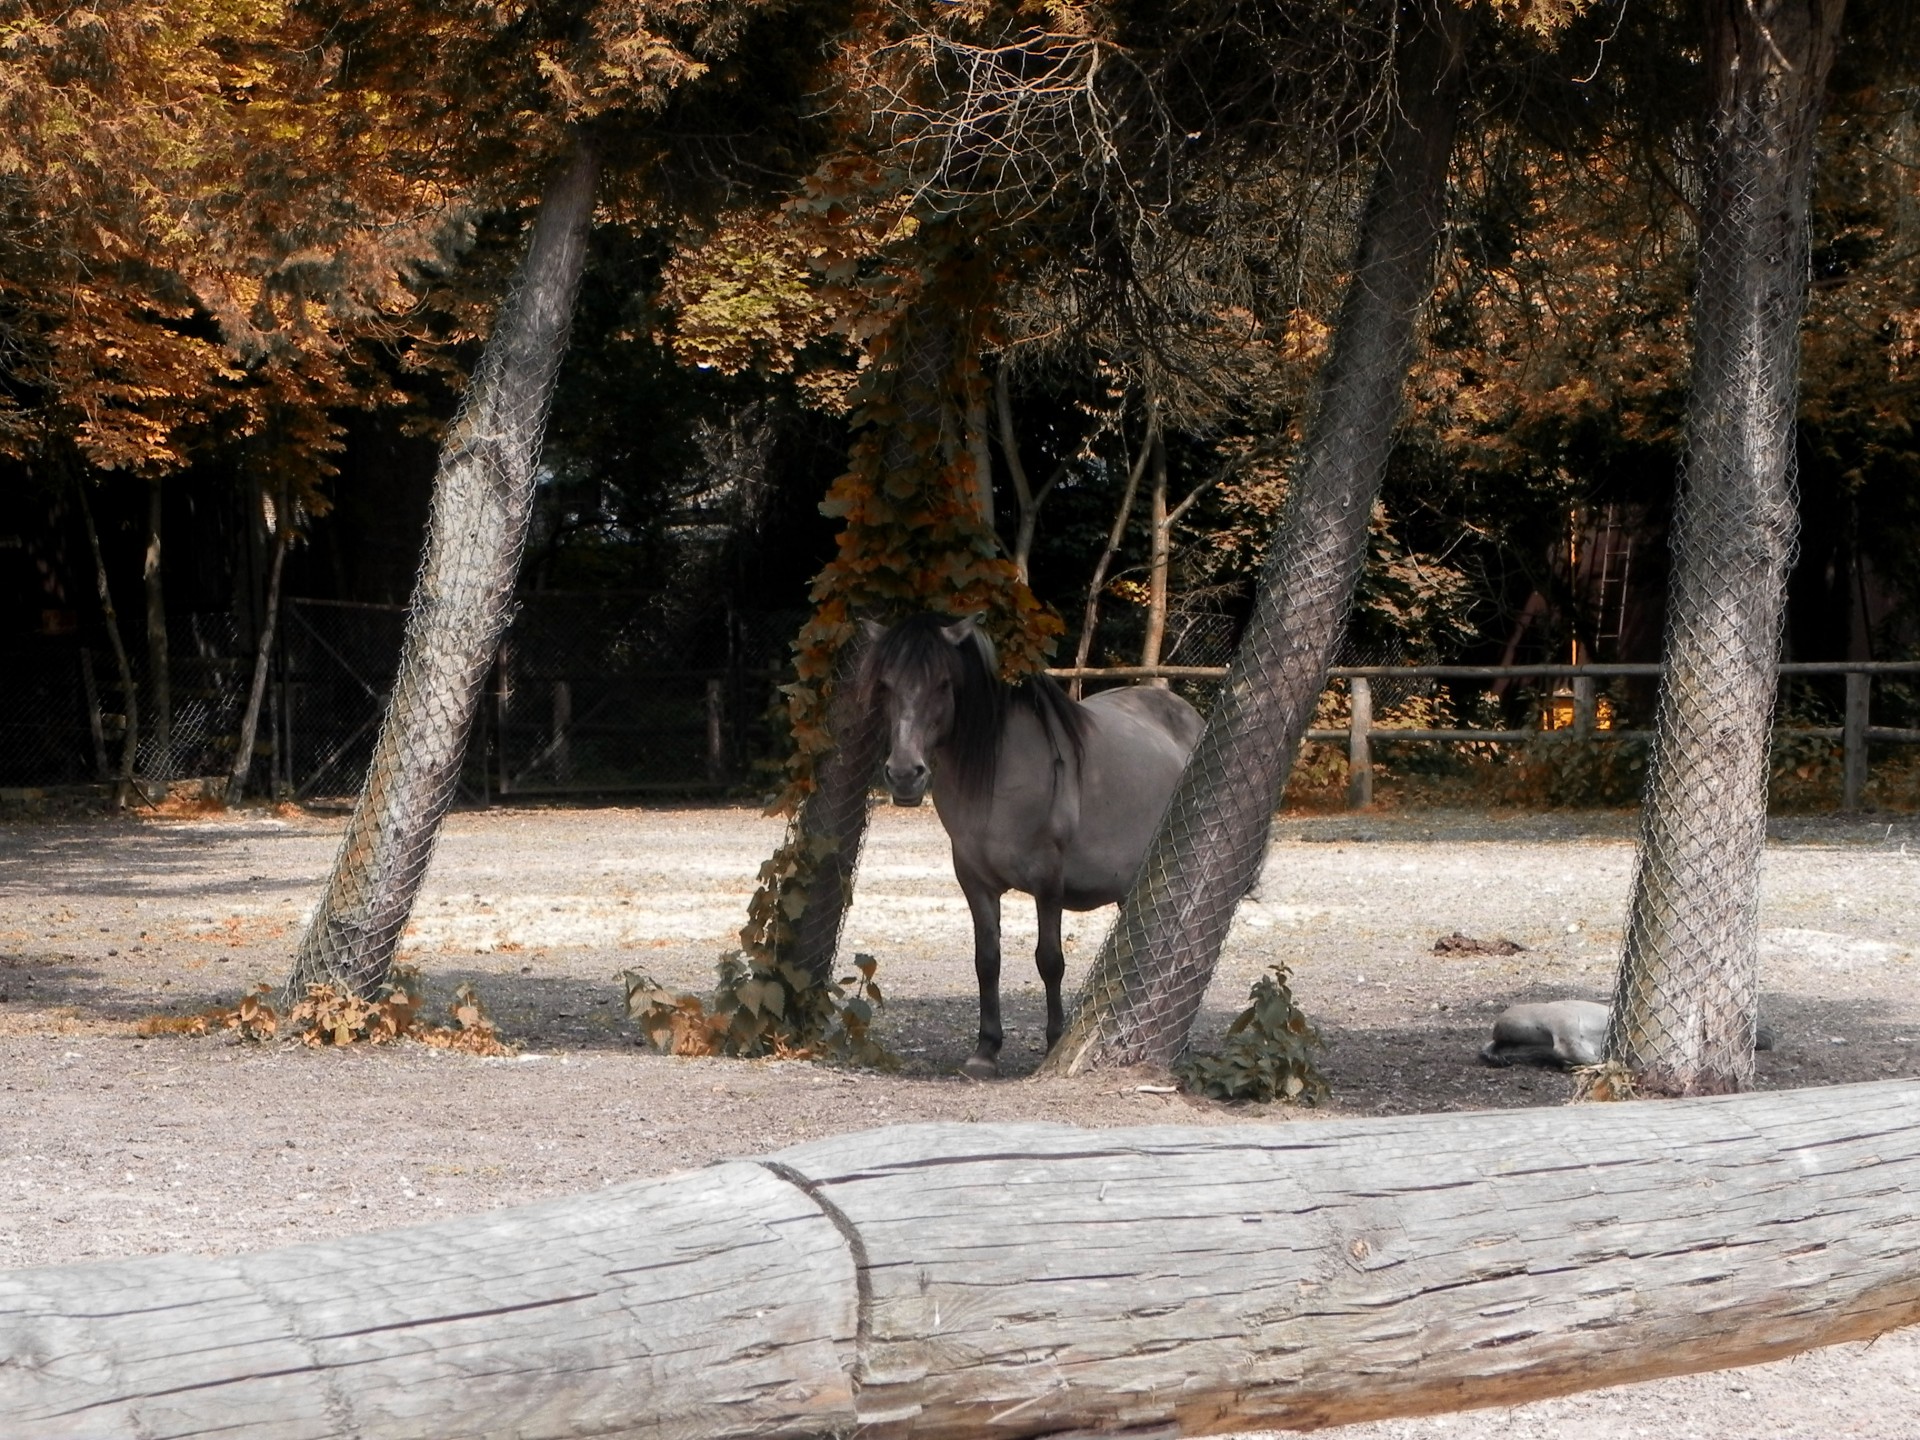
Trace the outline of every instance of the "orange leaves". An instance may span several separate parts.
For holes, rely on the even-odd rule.
[[[457,987],[449,1027],[424,1026],[418,1023],[422,989],[418,972],[409,967],[396,967],[380,998],[369,1002],[323,985],[309,986],[307,997],[296,1004],[286,1018],[304,1044],[311,1047],[380,1044],[407,1038],[437,1048],[482,1055],[510,1055],[512,1048],[502,1041],[470,981]]]
[[[294,1005],[285,1017],[289,1035],[309,1047],[381,1044],[407,1039],[434,1047],[487,1056],[510,1054],[513,1049],[502,1040],[471,982],[456,989],[448,1027],[419,1024],[422,989],[418,970],[398,966],[379,999],[367,1001],[323,985],[310,986],[306,997]],[[150,1015],[137,1022],[135,1034],[149,1038],[169,1035],[202,1036],[218,1030],[234,1031],[242,1040],[263,1042],[277,1037],[282,1021],[269,999],[273,987],[263,983],[255,986],[232,1007],[217,1007],[186,1016]]]
[[[157,474],[186,465],[209,438],[256,435],[279,409],[321,409],[361,399],[345,365],[354,330],[384,305],[415,303],[394,281],[433,251],[406,211],[440,201],[357,160],[354,136],[367,134],[332,83],[338,64],[317,63],[320,35],[280,0],[104,0],[85,11],[29,3],[0,23],[0,167],[28,176],[0,233],[0,304],[10,368],[36,402],[12,427],[18,449],[66,438],[97,468]],[[278,472],[309,491],[325,472],[326,443]],[[357,264],[344,262],[341,234],[359,227]]]

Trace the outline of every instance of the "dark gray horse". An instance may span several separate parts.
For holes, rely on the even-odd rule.
[[[1038,917],[1036,964],[1046,990],[1048,1047],[1063,1031],[1061,914],[1118,902],[1132,881],[1203,723],[1191,705],[1164,688],[1113,689],[1078,703],[1044,675],[1011,687],[1001,682],[992,646],[973,620],[922,614],[885,630],[869,625],[869,648],[858,682],[861,701],[882,713],[887,730],[886,783],[895,804],[918,805],[929,793],[951,841],[955,872],[972,915],[981,1018],[977,1050],[964,1067],[975,1078],[996,1076],[1003,1035],[999,1002],[1001,896],[1010,889],[1034,896]]]

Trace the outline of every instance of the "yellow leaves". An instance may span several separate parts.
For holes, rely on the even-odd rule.
[[[1289,315],[1281,339],[1280,349],[1282,358],[1291,365],[1317,365],[1330,342],[1332,327],[1308,309],[1302,307],[1294,309]]]
[[[810,281],[806,268],[793,254],[792,235],[758,215],[734,215],[701,245],[680,250],[667,268],[661,297],[676,313],[670,344],[681,361],[730,375],[757,363],[779,372],[794,369],[799,352],[826,334],[834,318],[833,307]]]
[[[1484,0],[1488,7],[1496,16],[1524,31],[1546,37],[1564,28],[1593,6],[1594,0]]]

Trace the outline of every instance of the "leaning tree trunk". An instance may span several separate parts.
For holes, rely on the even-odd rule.
[[[1688,451],[1673,530],[1674,570],[1653,758],[1643,808],[1640,846],[1608,1049],[1648,1093],[1692,1094],[1741,1089],[1750,1081],[1757,1010],[1759,866],[1765,832],[1768,756],[1786,578],[1797,527],[1793,475],[1799,329],[1807,287],[1807,202],[1819,108],[1840,25],[1843,0],[1709,0],[1707,60],[1714,89],[1694,313],[1694,364],[1687,424]]]
[[[828,702],[827,725],[834,746],[818,763],[814,789],[802,803],[795,826],[797,841],[819,862],[793,923],[792,939],[781,958],[799,966],[818,983],[830,980],[846,912],[852,901],[855,872],[868,825],[867,797],[879,768],[885,736],[882,727],[853,703],[853,682],[863,644],[857,630],[836,668],[834,691]],[[881,452],[880,476],[918,476],[955,452],[974,455],[972,420],[948,403],[958,334],[931,306],[908,321],[896,387],[899,403]],[[987,481],[975,473],[975,504]]]
[[[1054,1125],[899,1126],[518,1209],[241,1256],[165,1256],[0,1273],[0,1405],[10,1436],[422,1440],[453,1436],[948,1440],[1076,1435],[1206,1435],[1268,1427],[1300,1429],[1527,1401],[1598,1386],[1764,1361],[1920,1321],[1920,1085],[1903,1082],[1676,1102],[1382,1118],[1288,1126],[1083,1131]]]
[[[369,771],[322,902],[300,946],[288,990],[298,997],[313,983],[370,997],[383,985],[455,789],[480,688],[510,617],[512,593],[526,534],[542,434],[584,264],[599,165],[592,146],[583,140],[542,199],[527,255],[441,453],[422,567],[411,602],[399,670]]]
[[[1073,1020],[1045,1066],[1068,1074],[1093,1065],[1172,1062],[1183,1049],[1238,904],[1258,876],[1275,807],[1317,701],[1365,556],[1369,518],[1384,472],[1444,220],[1445,186],[1464,78],[1464,53],[1474,21],[1450,3],[1410,21],[1402,55],[1399,103],[1383,139],[1380,166],[1362,219],[1356,268],[1317,387],[1317,407],[1244,636],[1215,699],[1208,723],[1131,890],[1081,992]]]
[[[837,664],[833,694],[828,701],[827,724],[834,746],[817,764],[815,789],[802,801],[795,827],[817,863],[793,929],[788,957],[818,985],[830,982],[845,917],[853,898],[855,875],[868,824],[868,794],[881,760],[884,732],[876,716],[856,703],[856,679],[866,648],[865,636],[857,630]]]

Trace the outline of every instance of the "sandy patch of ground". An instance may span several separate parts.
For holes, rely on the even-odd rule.
[[[158,1251],[250,1249],[515,1204],[853,1129],[917,1120],[1048,1120],[1087,1125],[1313,1123],[1312,1113],[1220,1107],[1138,1090],[1139,1076],[977,1086],[955,1077],[976,1023],[967,918],[931,812],[877,811],[847,948],[877,954],[890,999],[880,1034],[906,1061],[900,1076],[835,1073],[804,1065],[667,1060],[636,1049],[614,976],[635,965],[678,987],[702,988],[742,917],[755,870],[778,838],[778,824],[738,807],[486,812],[453,817],[406,945],[441,1006],[456,984],[473,979],[521,1055],[490,1061],[411,1046],[348,1054],[130,1034],[139,1015],[230,1002],[254,981],[278,982],[337,845],[339,820],[298,815],[0,823],[0,1266],[35,1265]],[[1267,963],[1288,961],[1298,995],[1334,1043],[1326,1062],[1340,1115],[1559,1103],[1568,1089],[1562,1076],[1483,1069],[1474,1058],[1494,1011],[1517,999],[1607,997],[1632,859],[1628,816],[1500,816],[1448,813],[1283,820],[1260,888],[1243,909],[1206,1005],[1205,1032],[1217,1036]],[[1910,822],[1806,820],[1776,824],[1765,877],[1766,1009],[1779,1045],[1760,1060],[1763,1087],[1919,1075],[1920,829]],[[1761,1368],[1631,1386],[1513,1409],[1352,1428],[1351,1440],[1423,1437],[1868,1436],[1905,1440],[1920,1431],[1920,1334],[1910,1331]],[[1008,897],[1007,1072],[1024,1076],[1040,1059],[1041,994],[1030,965],[1032,909]],[[1522,942],[1514,956],[1434,956],[1433,940],[1454,931]],[[1105,932],[1108,912],[1068,919],[1071,985]]]

